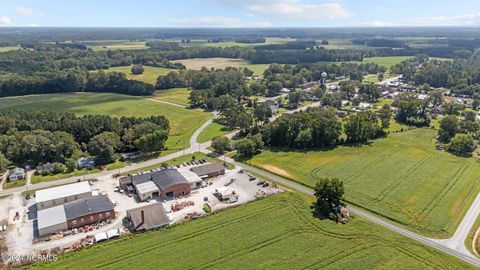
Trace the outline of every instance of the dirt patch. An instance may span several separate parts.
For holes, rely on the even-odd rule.
[[[226,58],[193,58],[195,59],[190,59],[176,60],[171,62],[176,62],[181,63],[186,66],[187,69],[200,70],[202,67],[219,69],[223,69],[227,67],[239,67],[244,66],[247,64],[245,60],[240,59]]]
[[[273,165],[267,164],[268,165],[263,165],[262,167],[267,170],[279,175],[287,177],[292,178],[292,175],[286,171],[277,167]]]

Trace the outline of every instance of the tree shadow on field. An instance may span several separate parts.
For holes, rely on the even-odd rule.
[[[322,213],[318,211],[317,210],[315,206],[315,202],[313,202],[310,206],[310,211],[313,217],[320,220],[330,220],[329,218]]]

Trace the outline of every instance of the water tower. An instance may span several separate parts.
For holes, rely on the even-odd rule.
[[[321,76],[322,80],[322,84],[325,84],[326,79],[328,74],[326,72],[322,72]]]

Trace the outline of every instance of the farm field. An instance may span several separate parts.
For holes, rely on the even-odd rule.
[[[186,59],[176,60],[172,62],[177,62],[181,63],[186,66],[187,69],[200,70],[202,67],[218,69],[223,69],[227,67],[246,67],[254,71],[254,74],[258,76],[262,75],[265,69],[268,68],[269,64],[251,64],[246,61],[242,59],[225,58],[216,57],[212,58],[200,58]]]
[[[242,47],[252,47],[271,44],[282,44],[296,40],[291,38],[270,37],[266,37],[265,43],[247,43],[231,42],[233,41],[227,42],[208,42],[208,40],[202,39],[191,39],[189,43],[181,43],[181,39],[169,39],[163,40],[169,42],[178,42],[181,46],[188,47],[222,47],[222,48],[235,46]]]
[[[125,73],[128,79],[133,79],[141,81],[155,85],[158,77],[164,75],[165,75],[169,72],[174,70],[176,69],[162,68],[163,67],[144,66],[144,72],[145,73],[136,75],[131,73],[131,70],[132,66],[122,66],[118,67],[113,67],[106,70],[105,69],[106,72],[113,71],[124,73]]]
[[[378,57],[364,58],[363,61],[363,63],[374,63],[380,65],[380,66],[384,66],[388,68],[397,64],[405,60],[412,58],[411,56],[394,56],[390,57]],[[362,63],[362,62],[355,62],[358,63]]]
[[[105,93],[77,93],[75,94],[53,95],[52,99],[47,99],[48,95],[39,95],[19,97],[22,101],[18,101],[13,98],[0,98],[0,111],[11,108],[18,110],[37,111],[45,110],[54,111],[69,111],[80,115],[89,114],[106,114],[115,117],[127,116],[132,117],[147,117],[153,115],[165,115],[170,121],[170,132],[167,144],[168,149],[162,153],[166,153],[176,150],[183,149],[184,146],[188,147],[189,139],[197,128],[211,116],[209,114],[198,110],[191,110],[168,104],[157,102],[148,99],[117,94]]]
[[[139,41],[117,40],[96,40],[98,41],[79,42],[89,46],[87,47],[95,51],[120,50],[136,50],[147,49],[146,42],[144,41]]]
[[[18,50],[22,48],[18,46],[11,46],[9,47],[0,47],[0,53],[5,52],[16,50]]]
[[[224,126],[218,123],[214,122],[208,126],[203,132],[201,132],[197,138],[197,142],[200,143],[204,143],[212,139],[217,136],[222,136],[231,132],[233,131],[229,130]]]
[[[357,217],[344,226],[327,220],[320,220],[313,217],[310,211],[311,198],[295,193],[284,193],[218,213],[195,221],[188,222],[172,227],[130,236],[117,240],[107,242],[76,252],[71,252],[51,262],[40,262],[27,268],[34,269],[83,269],[85,265],[99,269],[130,269],[134,264],[137,269],[153,269],[161,265],[163,269],[303,269],[473,269],[472,266],[362,219]]]
[[[156,99],[173,103],[185,106],[189,106],[189,102],[188,98],[190,94],[190,90],[187,88],[171,88],[173,89],[159,90],[155,91],[153,98]]]
[[[435,149],[434,140],[436,129],[414,129],[408,131],[389,134],[387,138],[377,139],[369,145],[357,147],[342,146],[331,150],[313,151],[297,151],[285,152],[280,150],[266,151],[248,161],[252,165],[260,167],[308,186],[313,187],[318,179],[324,177],[337,177],[345,183],[346,197],[349,203],[363,208],[423,234],[434,237],[446,237],[452,235],[479,190],[480,184],[480,162],[473,158],[461,158]]]

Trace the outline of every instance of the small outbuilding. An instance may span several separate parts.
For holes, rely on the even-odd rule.
[[[38,165],[36,168],[36,170],[38,174],[45,174],[52,173],[55,169],[55,163],[46,163],[44,164]]]

